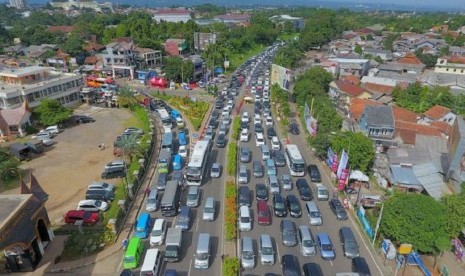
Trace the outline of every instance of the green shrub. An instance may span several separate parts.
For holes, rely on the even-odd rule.
[[[228,175],[233,176],[235,176],[236,172],[237,160],[236,162],[237,150],[237,145],[235,142],[231,142],[228,144],[227,159],[227,171]]]
[[[223,268],[222,275],[225,276],[237,276],[239,272],[240,264],[239,259],[235,257],[225,257],[223,261]]]
[[[232,132],[231,137],[235,140],[237,140],[239,136],[240,132],[240,123],[241,125],[240,119],[237,115],[235,118],[234,116],[232,127]]]

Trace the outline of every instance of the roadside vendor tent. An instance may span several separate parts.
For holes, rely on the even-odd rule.
[[[358,170],[353,170],[355,171],[352,171],[349,178],[350,180],[354,180],[358,181],[367,182],[369,181],[369,177],[367,176],[362,172]]]

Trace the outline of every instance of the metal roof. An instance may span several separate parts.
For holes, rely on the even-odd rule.
[[[430,196],[438,200],[445,194],[449,194],[450,192],[447,187],[443,181],[442,173],[441,175],[438,169],[431,162],[427,162],[429,163],[420,164],[413,166],[412,170],[414,174],[420,183],[424,188]]]

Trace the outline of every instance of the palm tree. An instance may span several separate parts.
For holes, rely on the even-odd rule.
[[[132,163],[134,157],[142,154],[143,150],[140,143],[140,135],[135,133],[130,134],[132,135],[122,135],[120,140],[116,142],[116,147],[122,150],[122,155],[129,159],[129,162]]]
[[[134,108],[138,103],[138,101],[136,97],[129,87],[125,86],[118,91],[118,104],[124,107],[128,107],[131,110],[135,109]]]

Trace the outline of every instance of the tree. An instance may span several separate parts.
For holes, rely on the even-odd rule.
[[[72,113],[72,110],[64,107],[55,99],[46,98],[41,101],[39,105],[34,111],[39,115],[39,120],[41,124],[46,126],[55,125],[63,122],[69,118]]]
[[[194,67],[191,61],[187,60],[183,60],[182,58],[178,57],[166,57],[164,63],[165,65],[163,69],[165,73],[168,80],[172,80],[177,82],[181,82],[183,80],[186,82],[192,78],[193,74]]]
[[[66,53],[70,54],[71,56],[75,56],[83,51],[83,48],[84,40],[80,34],[76,33],[72,33],[67,39],[61,46],[61,49]]]
[[[360,132],[355,133],[353,132],[340,132],[335,134],[333,139],[331,139],[331,149],[338,154],[342,153],[343,148],[349,155],[349,162],[351,170],[360,170],[366,173],[371,169],[374,160],[375,154],[374,145],[372,140],[364,135]]]
[[[450,195],[446,195],[441,198],[441,202],[444,206],[446,215],[446,222],[445,229],[450,238],[457,237],[462,231],[465,224],[465,196],[462,194],[452,194]]]
[[[122,135],[120,141],[119,139],[116,143],[116,147],[122,150],[122,155],[128,158],[128,159],[131,164],[133,160],[135,156],[140,155],[143,151],[143,150],[140,144],[140,138],[138,134],[132,133],[134,134],[128,135]]]
[[[418,194],[397,194],[385,202],[384,209],[384,213],[381,224],[380,231],[387,238],[389,238],[398,244],[403,243],[411,243],[417,251],[424,253],[430,253],[437,254],[445,250],[450,248],[449,236],[446,231],[446,218],[447,214],[442,204],[429,196]]]
[[[118,104],[123,107],[129,108],[130,110],[134,110],[135,106],[137,106],[138,102],[138,100],[137,98],[128,86],[125,86],[118,91]]]
[[[362,54],[363,50],[361,46],[357,44],[354,49],[354,52],[359,54],[360,55]]]

